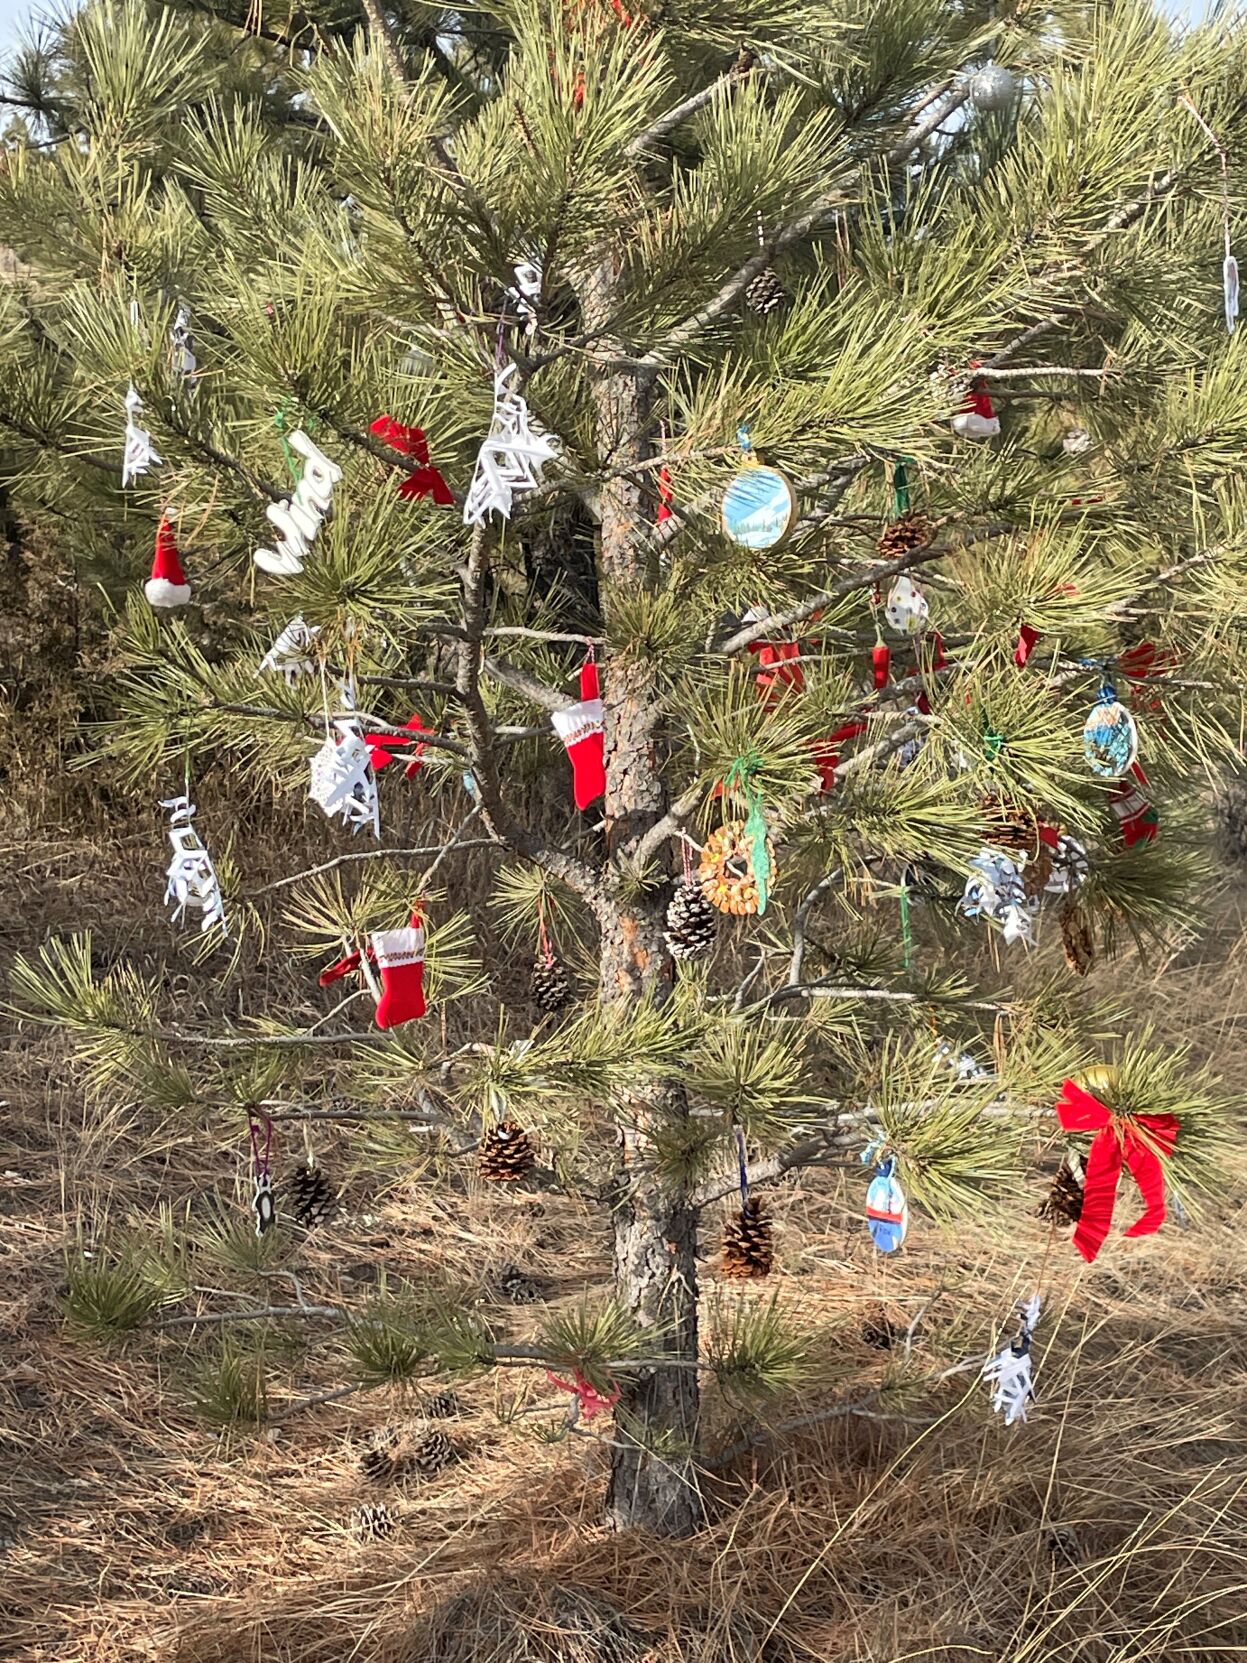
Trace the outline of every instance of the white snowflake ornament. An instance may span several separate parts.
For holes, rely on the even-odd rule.
[[[1032,915],[1038,904],[1037,898],[1028,897],[1018,866],[999,849],[985,846],[970,863],[972,869],[959,908],[966,917],[985,917],[1000,926],[1006,945],[1020,941],[1033,944]]]
[[[162,801],[160,806],[170,811],[169,838],[173,853],[166,874],[167,885],[164,900],[174,904],[172,922],[179,923],[189,908],[199,909],[201,916],[201,931],[205,932],[217,925],[226,930],[223,900],[212,860],[192,823],[196,809],[186,795]]]
[[[371,826],[375,837],[380,837],[379,802],[369,751],[354,722],[339,720],[332,724],[338,735],[327,734],[325,742],[310,760],[309,795],[330,819],[338,817],[355,832],[364,826]]]
[[[310,653],[321,626],[309,626],[299,614],[284,627],[260,662],[259,668],[261,672],[281,673],[291,685],[303,675],[314,673],[316,666]]]
[[[513,362],[495,371],[494,408],[490,431],[481,446],[464,509],[464,524],[483,525],[493,512],[509,520],[515,497],[539,488],[542,468],[546,463],[557,460],[560,454],[557,443],[530,417],[526,402],[509,384],[518,367]]]
[[[1034,1400],[1033,1373],[1030,1349],[1033,1332],[1039,1318],[1041,1305],[1040,1295],[1036,1294],[1029,1299],[1023,1309],[1018,1335],[983,1366],[982,1378],[993,1387],[992,1406],[994,1411],[1003,1413],[1006,1426],[1026,1420],[1029,1403]]]
[[[126,419],[125,432],[125,444],[122,472],[122,485],[125,489],[136,479],[164,460],[155,449],[149,432],[137,425],[137,418],[143,409],[142,400],[131,382],[125,398]]]

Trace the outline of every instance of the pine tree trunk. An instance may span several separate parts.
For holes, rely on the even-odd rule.
[[[672,1080],[633,1100],[628,1125],[621,1127],[622,1164],[616,1193],[615,1270],[617,1295],[652,1338],[649,1355],[671,1357],[671,1364],[644,1368],[626,1383],[616,1413],[617,1435],[607,1505],[613,1524],[673,1537],[696,1530],[703,1515],[694,1462],[699,1406],[697,1366],[697,1212],[647,1172],[645,1128],[649,1116],[685,1113],[683,1090]],[[650,453],[650,384],[634,373],[614,367],[600,372],[595,384],[598,453],[615,476],[604,484],[600,501],[599,578],[608,639],[616,600],[652,586],[655,576],[647,547],[653,482],[644,471],[620,478],[619,471],[643,463]],[[653,661],[626,653],[611,654],[604,686],[607,781],[605,815],[608,852],[615,861],[626,860],[668,807],[654,738],[662,706]],[[601,984],[603,1000],[663,999],[670,989],[670,962],[663,939],[664,899],[630,897],[607,909],[601,944]],[[588,327],[601,327],[615,309],[615,279],[608,263],[597,271],[582,298]]]

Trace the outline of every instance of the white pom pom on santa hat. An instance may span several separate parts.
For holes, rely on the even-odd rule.
[[[157,608],[175,608],[189,603],[192,592],[182,566],[172,529],[167,520],[162,519],[157,532],[155,550],[150,577],[143,589],[150,605]]]

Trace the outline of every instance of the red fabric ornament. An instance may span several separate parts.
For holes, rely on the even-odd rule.
[[[674,499],[674,492],[669,469],[665,465],[660,471],[658,479],[658,506],[656,518],[657,524],[661,526],[673,517],[672,503]]]
[[[423,982],[425,951],[425,935],[420,915],[412,913],[409,927],[398,930],[373,933],[370,938],[370,957],[375,959],[383,991],[376,1010],[375,1021],[378,1028],[389,1029],[423,1016],[426,1010]]]
[[[960,411],[952,417],[951,424],[954,433],[963,438],[980,439],[994,438],[1000,434],[1000,423],[988,392],[985,379],[979,375],[972,380],[964,403]]]
[[[1022,623],[1019,628],[1019,632],[1014,654],[1014,662],[1017,667],[1024,667],[1039,639],[1039,632],[1028,624]]]
[[[366,733],[362,736],[369,752],[371,765],[375,773],[379,772],[395,760],[394,752],[396,748],[410,743],[398,735]],[[423,741],[416,743],[414,750],[405,754],[407,761],[404,777],[410,780],[421,771],[426,746]],[[403,726],[413,734],[431,734],[436,731],[426,726],[418,714],[414,714]]]
[[[385,444],[416,462],[416,467],[399,486],[399,495],[405,500],[417,500],[429,495],[438,506],[454,506],[454,496],[439,470],[431,464],[426,436],[422,428],[403,426],[387,414],[379,417],[371,423],[370,430]]]
[[[150,576],[144,587],[145,597],[154,608],[169,609],[184,605],[189,601],[192,592],[181,564],[173,530],[168,521],[162,518],[157,530],[154,555]]]
[[[613,1408],[620,1398],[620,1390],[617,1386],[607,1395],[602,1395],[584,1376],[578,1368],[573,1371],[573,1379],[569,1382],[560,1378],[551,1370],[547,1369],[547,1378],[552,1385],[573,1395],[578,1401],[581,1416],[586,1420],[592,1418],[601,1411]]]
[[[1124,843],[1129,848],[1141,841],[1156,841],[1159,830],[1159,813],[1138,788],[1148,784],[1147,776],[1136,761],[1131,764],[1128,777],[1117,782],[1112,789],[1112,809],[1121,826]]]
[[[1087,1262],[1094,1261],[1110,1229],[1123,1162],[1130,1169],[1145,1204],[1145,1212],[1124,1232],[1128,1238],[1157,1233],[1166,1217],[1162,1156],[1172,1155],[1180,1127],[1176,1117],[1166,1114],[1119,1116],[1075,1082],[1067,1078],[1054,1108],[1065,1131],[1096,1131],[1086,1162],[1082,1212],[1073,1236],[1074,1245]]]
[[[749,644],[748,651],[757,658],[759,669],[755,682],[764,703],[769,706],[773,705],[789,686],[799,693],[804,687],[804,674],[800,662],[792,663],[788,661],[801,659],[801,649],[798,642],[770,642],[760,641]]]
[[[843,746],[850,740],[859,736],[867,730],[867,723],[863,721],[851,721],[841,726],[817,746],[814,756],[815,765],[820,777],[820,794],[827,794],[834,788],[835,776]]]
[[[551,722],[565,747],[573,768],[573,793],[577,808],[583,811],[606,792],[606,778],[604,756],[604,712],[600,692],[598,666],[590,656],[580,668],[580,702],[551,714]]]
[[[873,684],[876,690],[882,690],[888,686],[891,655],[887,644],[879,640],[872,650],[871,657],[873,673]]]

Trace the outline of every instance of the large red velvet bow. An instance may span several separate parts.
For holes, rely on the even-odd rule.
[[[382,442],[415,462],[417,466],[399,486],[399,495],[407,501],[431,495],[435,505],[453,506],[454,496],[439,470],[431,464],[426,436],[422,428],[403,426],[386,413],[371,423],[370,429]]]
[[[1071,1080],[1066,1080],[1055,1108],[1062,1127],[1068,1131],[1096,1131],[1086,1163],[1082,1212],[1072,1241],[1087,1262],[1095,1260],[1111,1226],[1123,1160],[1134,1177],[1146,1207],[1144,1213],[1124,1233],[1131,1238],[1158,1232],[1166,1216],[1163,1170],[1160,1157],[1173,1154],[1180,1123],[1168,1114],[1139,1115],[1128,1118],[1114,1115],[1102,1102]]]

